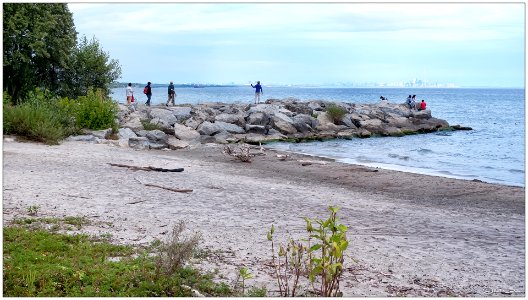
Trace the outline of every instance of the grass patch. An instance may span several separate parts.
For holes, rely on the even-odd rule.
[[[160,125],[150,123],[150,120],[142,120],[140,121],[143,126],[144,130],[150,131],[151,130],[158,130],[163,131],[163,127],[159,126]]]
[[[340,106],[334,105],[336,104],[331,104],[326,108],[326,112],[328,117],[334,124],[339,121],[347,114],[347,110],[344,108]]]
[[[10,226],[3,229],[4,238],[3,243],[4,259],[3,296],[8,297],[135,297],[172,296],[191,297],[191,291],[181,286],[189,286],[208,296],[232,296],[232,290],[225,284],[217,284],[212,281],[213,274],[204,275],[189,267],[179,267],[169,274],[159,272],[155,258],[143,251],[130,246],[115,245],[101,239],[95,240],[86,235],[68,235],[53,233],[40,229],[32,230],[16,226]]]

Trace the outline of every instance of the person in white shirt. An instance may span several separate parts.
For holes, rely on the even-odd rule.
[[[126,89],[126,95],[127,101],[127,105],[130,105],[132,103],[133,95],[133,91],[132,84],[130,83],[128,83],[128,85]]]

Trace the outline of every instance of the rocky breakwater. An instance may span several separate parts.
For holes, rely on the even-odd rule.
[[[299,141],[316,139],[320,140],[338,138],[364,138],[374,136],[401,136],[409,134],[426,133],[442,130],[457,130],[472,129],[458,125],[450,126],[447,121],[432,117],[430,110],[418,111],[409,109],[405,104],[386,103],[362,104],[321,101],[311,101],[303,102],[296,99],[289,98],[280,100],[268,99],[264,104],[234,104],[212,103],[169,107],[161,106],[120,106],[118,117],[120,126],[118,145],[141,149],[178,149],[206,143],[236,143],[241,142],[255,144],[273,141]]]

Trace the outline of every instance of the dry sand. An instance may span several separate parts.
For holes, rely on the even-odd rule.
[[[94,223],[82,229],[89,233],[110,233],[115,241],[121,243],[147,244],[156,239],[165,239],[167,231],[179,220],[186,221],[188,228],[202,232],[204,239],[200,246],[211,254],[200,266],[207,270],[217,269],[226,280],[233,280],[239,268],[246,265],[256,277],[246,284],[267,287],[271,296],[277,287],[269,275],[270,247],[265,235],[273,223],[277,228],[277,237],[305,237],[305,225],[302,217],[328,217],[328,205],[340,205],[339,220],[349,227],[350,245],[345,263],[347,268],[341,285],[344,296],[384,296],[399,295],[422,296],[525,296],[525,192],[523,188],[421,175],[338,163],[294,154],[284,161],[278,160],[276,151],[266,150],[266,155],[254,157],[251,163],[244,163],[222,154],[222,145],[206,145],[196,149],[169,151],[140,151],[108,145],[83,142],[65,142],[58,146],[17,142],[6,136],[3,146],[3,212],[4,224],[15,218],[27,217],[27,208],[32,205],[40,205],[39,217],[87,216]],[[108,163],[186,169],[180,173],[147,172],[112,166]],[[192,189],[193,193],[179,193],[143,184],[152,184],[175,189]],[[299,160],[318,160],[326,163],[302,166]]]

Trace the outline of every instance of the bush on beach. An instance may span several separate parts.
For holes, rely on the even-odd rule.
[[[110,99],[108,99],[99,91],[90,90],[87,96],[73,100],[52,95],[48,90],[36,89],[29,93],[27,99],[20,104],[16,105],[10,105],[5,92],[3,101],[4,105],[3,118],[3,134],[15,134],[26,138],[32,140],[52,145],[60,143],[59,141],[70,135],[79,133],[81,128],[93,129],[96,130],[108,128],[113,128],[115,132],[117,128],[115,117],[117,110],[117,104]]]

